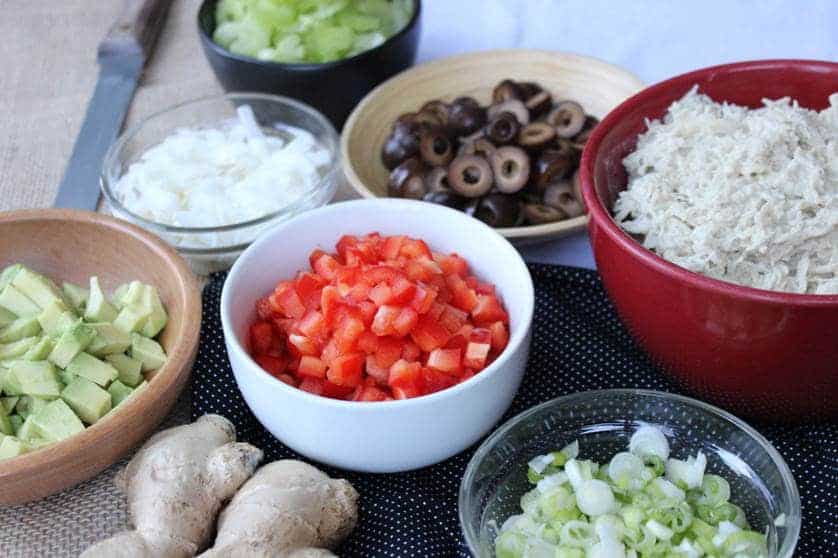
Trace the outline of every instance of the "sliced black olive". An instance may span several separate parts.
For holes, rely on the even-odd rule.
[[[496,145],[504,145],[514,142],[517,138],[521,127],[516,117],[510,112],[501,112],[492,118],[486,126],[484,133],[489,140]]]
[[[540,149],[546,146],[555,139],[556,135],[555,128],[544,122],[533,122],[521,129],[518,138],[518,144],[528,149]]]
[[[523,96],[522,92],[518,84],[511,80],[507,79],[502,81],[493,89],[492,96],[492,103],[495,104],[504,102],[511,99],[521,99]]]
[[[458,155],[471,155],[476,154],[482,156],[488,160],[497,149],[497,148],[490,140],[485,137],[480,137],[479,139],[466,143],[462,144],[458,153]]]
[[[563,101],[556,106],[550,113],[547,118],[547,122],[555,127],[558,136],[562,138],[571,138],[581,131],[585,124],[586,116],[582,106],[574,101]]]
[[[559,209],[541,204],[527,203],[523,207],[523,213],[528,223],[535,225],[559,221],[566,218],[566,215]]]
[[[571,180],[572,184],[573,192],[575,198],[579,203],[584,205],[584,201],[582,193],[581,184],[581,170],[577,169],[573,175]]]
[[[499,194],[495,193],[472,201],[465,207],[465,212],[471,216],[476,218],[490,226],[499,228],[516,226],[521,223],[521,204],[517,196]]]
[[[460,210],[463,210],[468,202],[467,199],[450,191],[430,191],[423,198],[423,200]]]
[[[530,159],[528,155],[523,149],[513,146],[506,146],[497,149],[490,159],[494,176],[495,186],[502,193],[511,194],[520,191],[527,183],[530,173]]]
[[[552,105],[552,98],[549,92],[543,90],[528,98],[525,102],[525,106],[528,110],[530,115],[530,119],[533,120],[538,118],[549,111]]]
[[[558,138],[555,144],[554,150],[561,154],[575,159],[578,158],[580,151],[574,144],[571,140],[563,138]]]
[[[490,121],[503,112],[509,112],[513,114],[521,125],[527,125],[530,121],[530,115],[528,110],[522,101],[515,99],[510,99],[510,100],[490,106],[487,110],[487,116]]]
[[[438,100],[434,100],[426,103],[420,108],[420,113],[429,113],[434,114],[436,118],[442,127],[447,127],[448,123],[448,115],[450,108],[450,106],[442,101]]]
[[[408,149],[398,136],[391,135],[387,140],[382,148],[381,157],[382,161],[386,168],[392,170],[407,159],[416,155],[416,149]]]
[[[569,217],[575,217],[584,214],[584,207],[575,197],[573,193],[573,184],[568,179],[548,185],[543,198],[544,204],[563,211]]]
[[[450,185],[448,182],[448,169],[445,167],[435,167],[426,173],[424,178],[426,187],[429,193],[432,192],[442,192],[451,191]]]
[[[551,183],[559,181],[567,177],[574,170],[575,164],[575,159],[557,151],[547,149],[536,159],[534,176],[537,193],[543,193],[547,186]]]
[[[521,92],[523,100],[527,100],[540,93],[545,90],[538,84],[534,82],[517,82],[518,87]]]
[[[591,116],[587,116],[582,130],[572,138],[574,144],[578,149],[583,149],[588,139],[599,121],[596,117]]]
[[[454,159],[449,166],[448,173],[448,183],[454,191],[466,197],[473,198],[480,197],[489,191],[493,183],[493,177],[491,167],[486,159],[477,155],[463,155]]]
[[[424,180],[424,168],[421,162],[414,157],[403,162],[391,171],[388,186],[388,196],[415,199],[421,199],[427,191]]]
[[[486,121],[486,110],[482,108],[476,100],[470,97],[459,97],[453,101],[449,109],[448,116],[448,129],[453,136],[468,136],[483,127]]]
[[[430,166],[443,166],[448,164],[454,157],[454,148],[449,138],[438,129],[426,130],[421,136],[420,143],[420,154],[423,161]]]

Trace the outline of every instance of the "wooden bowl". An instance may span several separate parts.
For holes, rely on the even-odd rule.
[[[138,227],[112,217],[83,211],[46,209],[17,211],[0,214],[0,267],[20,262],[57,280],[84,284],[92,274],[98,275],[107,291],[128,280],[139,280],[157,287],[169,314],[169,321],[159,340],[168,354],[165,366],[146,377],[150,380],[147,388],[121,405],[112,414],[73,437],[21,456],[0,461],[0,504],[6,505],[33,501],[62,490],[94,476],[122,457],[144,440],[169,412],[186,383],[196,356],[201,318],[201,299],[196,280],[183,259],[163,241]]]
[[[535,81],[553,94],[555,99],[572,99],[581,103],[587,112],[601,119],[613,108],[643,88],[643,83],[630,72],[590,57],[549,51],[513,49],[479,52],[442,59],[414,67],[390,79],[369,93],[351,114],[343,130],[341,144],[345,175],[348,182],[360,196],[368,198],[387,196],[388,172],[380,160],[381,149],[390,132],[394,121],[401,114],[418,110],[425,102],[435,99],[450,101],[459,96],[473,96],[484,105],[489,104],[492,89],[502,79]],[[583,230],[587,221],[587,215],[550,224],[496,229],[501,235],[518,244],[547,240]]]

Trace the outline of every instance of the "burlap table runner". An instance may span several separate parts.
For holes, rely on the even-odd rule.
[[[3,0],[0,4],[0,124],[0,210],[51,206],[64,166],[70,154],[98,74],[95,55],[97,45],[123,6],[122,0]],[[113,476],[124,461],[83,484],[33,504],[0,508],[0,558],[30,558],[76,556],[92,542],[127,527],[126,504],[113,484]],[[129,123],[179,101],[221,91],[202,53],[196,31],[195,15],[201,0],[176,0],[147,71],[135,96],[128,119]],[[191,407],[185,394],[163,426],[169,426],[187,421]]]

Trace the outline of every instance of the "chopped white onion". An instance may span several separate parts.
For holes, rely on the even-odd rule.
[[[553,459],[552,455],[548,454],[537,456],[529,461],[528,464],[531,469],[537,473],[541,473],[552,463]]]
[[[651,484],[665,497],[678,502],[683,501],[687,494],[681,489],[666,479],[658,477],[659,478],[654,479]]]
[[[644,457],[655,456],[665,461],[669,456],[669,445],[665,435],[661,430],[656,427],[649,425],[643,425],[633,434],[630,440],[629,447],[630,452],[642,458]]]
[[[589,462],[579,461],[572,457],[565,465],[564,470],[568,477],[569,482],[577,492],[584,481],[592,478]]]
[[[614,483],[635,489],[641,488],[644,482],[643,474],[647,472],[641,459],[637,456],[628,452],[622,452],[615,454],[608,466],[608,474]]]
[[[701,486],[707,463],[706,457],[700,450],[696,457],[688,457],[686,461],[672,458],[668,459],[666,465],[666,478],[679,486],[681,483],[689,489],[696,488]]]
[[[558,472],[542,479],[537,483],[536,488],[540,493],[544,493],[556,487],[568,482],[568,475],[564,472]]]

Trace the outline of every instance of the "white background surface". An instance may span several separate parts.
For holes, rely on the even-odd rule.
[[[838,61],[838,0],[633,0],[425,0],[422,36],[419,49],[419,62],[459,53],[496,48],[541,48],[571,52],[597,57],[632,71],[648,84],[699,68],[728,62],[772,58],[806,58]],[[595,267],[586,235],[579,235],[525,249],[524,254],[528,260],[586,267]]]

